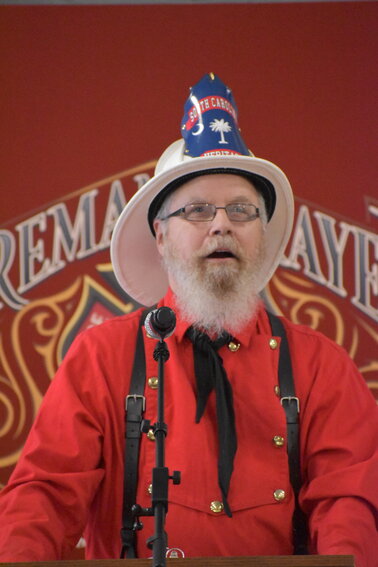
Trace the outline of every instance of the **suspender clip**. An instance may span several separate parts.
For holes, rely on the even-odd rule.
[[[127,412],[128,410],[128,406],[130,398],[131,399],[136,403],[137,399],[143,400],[142,401],[142,412],[146,411],[145,410],[146,405],[146,401],[145,396],[136,394],[131,394],[126,396],[125,408]]]
[[[285,396],[280,399],[280,402],[282,406],[284,405],[283,402],[286,401],[289,403],[293,400],[295,400],[297,407],[297,412],[299,415],[300,409],[299,398],[298,398],[294,396]]]

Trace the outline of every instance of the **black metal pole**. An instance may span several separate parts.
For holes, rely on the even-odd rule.
[[[153,567],[165,567],[166,561],[167,536],[165,530],[165,521],[168,504],[168,485],[169,477],[168,470],[165,466],[165,438],[167,434],[167,426],[164,421],[164,396],[165,392],[164,375],[164,364],[169,357],[169,353],[166,344],[162,338],[155,348],[154,357],[158,362],[158,402],[157,421],[154,432],[156,447],[156,455],[155,462],[156,466],[153,470],[152,495],[152,504],[154,512],[155,528],[155,534],[152,540],[153,544]]]
[[[158,363],[158,398],[157,421],[152,427],[155,439],[155,466],[152,471],[152,508],[143,508],[138,505],[133,506],[136,529],[141,529],[142,525],[139,520],[139,516],[154,516],[155,534],[147,540],[147,546],[153,550],[153,567],[166,567],[167,535],[165,529],[165,523],[168,506],[168,486],[169,480],[173,480],[173,484],[180,484],[180,471],[174,471],[171,477],[165,464],[165,440],[167,433],[167,426],[164,420],[164,364],[169,358],[169,351],[164,339],[172,334],[175,328],[176,320],[174,312],[169,307],[162,307],[151,312],[146,316],[145,326],[149,338],[159,339],[153,354],[154,358]],[[152,428],[149,420],[142,420],[141,431],[146,433]]]

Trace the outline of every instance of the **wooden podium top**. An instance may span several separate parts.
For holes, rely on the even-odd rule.
[[[347,555],[339,556],[310,555],[306,556],[263,556],[241,557],[208,557],[176,559],[166,559],[167,566],[172,567],[265,567],[354,567],[355,565],[353,556]],[[0,563],[0,567],[151,567],[152,563],[152,559],[119,559],[115,560],[105,559],[103,560],[67,560],[40,562],[10,563]]]

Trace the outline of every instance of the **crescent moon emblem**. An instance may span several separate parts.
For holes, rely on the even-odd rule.
[[[192,134],[194,136],[196,136],[202,133],[204,129],[204,124],[199,122],[197,125],[198,126],[198,130],[194,132],[193,130]]]

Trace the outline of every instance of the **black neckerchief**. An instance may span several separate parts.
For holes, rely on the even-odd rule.
[[[213,342],[208,335],[190,327],[186,334],[193,344],[195,374],[197,386],[197,399],[196,424],[200,421],[205,409],[208,398],[212,390],[215,389],[216,399],[217,429],[219,444],[218,471],[218,481],[222,496],[225,513],[231,518],[232,514],[227,499],[231,476],[233,471],[233,464],[237,446],[232,388],[229,382],[220,356],[218,351],[223,345],[227,344],[232,340],[232,336],[225,332]]]

